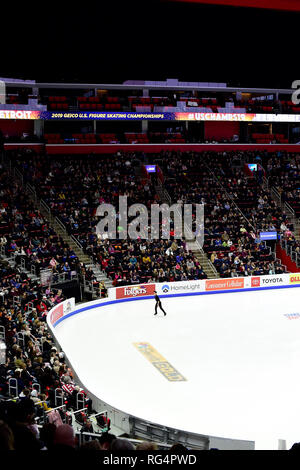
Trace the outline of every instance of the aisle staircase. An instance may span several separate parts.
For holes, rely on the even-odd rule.
[[[193,255],[196,257],[203,269],[209,279],[213,279],[221,277],[220,276],[214,266],[208,258],[206,254],[203,250],[204,249],[199,248],[197,243],[193,241],[187,241],[187,246],[190,251],[192,251]]]
[[[15,258],[13,252],[10,257],[5,252],[5,248],[3,247],[5,246],[1,247],[0,256],[1,260],[7,263],[11,268],[15,268],[16,266]],[[27,275],[27,277],[33,281],[38,281],[40,280],[40,276],[38,276],[35,272],[35,268],[30,271],[25,267],[25,263],[20,262],[22,263],[21,264],[17,266],[23,272]]]
[[[262,187],[269,190],[272,198],[276,204],[287,216],[290,222],[293,224],[294,228],[294,235],[296,240],[300,240],[300,219],[296,216],[295,212],[289,204],[285,202],[282,202],[281,194],[280,193],[276,187],[271,187],[268,183],[268,179],[264,177]]]
[[[53,216],[50,209],[44,201],[38,198],[37,194],[33,186],[28,183],[24,184],[23,176],[19,170],[12,166],[11,161],[6,161],[3,158],[3,163],[12,176],[14,176],[23,186],[33,204],[47,220],[49,224],[57,234],[62,238],[65,243],[67,243],[77,256],[80,262],[84,264],[86,268],[91,268],[98,282],[103,282],[107,290],[113,286],[112,281],[107,276],[105,272],[101,270],[100,266],[95,264],[92,258],[85,254],[78,241],[67,233],[66,229],[57,217]],[[83,282],[84,291],[92,296],[92,298],[97,298],[91,282]],[[28,272],[22,265],[21,269],[33,279],[38,279],[38,277],[33,273]]]
[[[293,234],[296,240],[300,242],[300,221],[295,212],[292,208],[288,203],[282,201],[281,194],[276,187],[272,187],[268,184],[268,180],[265,176],[263,180],[262,186],[270,191],[272,199],[276,204],[287,216],[289,222],[293,224],[294,228]],[[283,238],[280,241],[281,248],[283,248],[292,261],[295,262],[298,267],[300,266],[299,257],[298,253],[293,250],[291,246],[289,246]]]
[[[47,219],[52,227],[58,235],[62,238],[65,243],[67,243],[77,256],[80,262],[84,264],[86,268],[90,268],[93,272],[95,276],[97,281],[103,282],[107,289],[113,287],[112,281],[108,278],[105,272],[101,270],[100,265],[94,263],[91,257],[84,253],[84,250],[74,236],[68,234],[66,229],[63,225],[58,218],[53,216],[48,206],[42,201],[37,200],[36,202],[42,215]],[[96,298],[94,291],[89,282],[84,282],[84,292],[91,294],[93,298]],[[36,194],[32,187],[25,189],[27,189],[32,198],[36,199]]]
[[[186,239],[186,245],[188,250],[192,252],[192,253],[199,262],[208,278],[211,279],[219,278],[220,276],[218,272],[207,256],[203,249],[200,246],[197,241],[190,239]],[[167,191],[162,185],[158,183],[155,189],[161,200],[163,202],[171,206],[172,204],[171,197]]]

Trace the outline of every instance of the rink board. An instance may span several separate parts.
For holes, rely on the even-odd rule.
[[[255,448],[276,448],[279,438],[295,443],[298,434],[297,423],[300,410],[296,398],[300,390],[300,382],[296,372],[300,358],[300,290],[289,288],[300,286],[297,275],[273,276],[274,285],[257,286],[259,277],[245,279],[244,288],[229,288],[231,279],[225,290],[210,291],[212,284],[205,281],[192,281],[188,283],[178,283],[177,289],[171,289],[173,283],[162,286],[155,284],[162,301],[163,307],[167,312],[166,318],[160,311],[155,318],[153,295],[137,296],[116,299],[116,289],[111,290],[109,298],[75,306],[74,310],[63,315],[51,325],[48,314],[48,324],[83,385],[95,396],[99,396],[105,402],[131,415],[162,425],[190,432],[225,438],[255,441]],[[151,360],[139,351],[135,344],[147,345],[158,353],[155,357],[147,352]],[[214,287],[218,288],[223,280],[214,280]],[[174,370],[186,380],[177,380]],[[168,379],[174,373],[175,380]]]

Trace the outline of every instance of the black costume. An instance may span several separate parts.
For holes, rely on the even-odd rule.
[[[166,313],[162,307],[161,301],[157,294],[155,294],[156,305],[155,306],[155,311],[154,315],[158,314],[157,313],[157,308],[159,305],[159,307],[164,313],[165,316],[166,314]]]

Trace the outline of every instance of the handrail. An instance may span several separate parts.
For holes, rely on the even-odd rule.
[[[169,205],[171,205],[172,201],[170,196],[167,190],[161,185],[161,187],[163,191],[163,196],[166,197],[167,200]],[[193,243],[197,246],[197,250],[199,250],[201,254],[202,254],[206,255],[202,247],[199,243],[197,239],[195,238],[196,239],[191,242]],[[218,278],[219,275],[215,267],[211,262],[207,256],[206,256],[209,263],[209,265],[211,269]],[[192,239],[193,238],[193,234],[187,225],[184,225],[184,229],[186,234]],[[178,209],[176,206],[176,210],[178,213]]]
[[[26,185],[26,191],[30,192],[35,195],[36,195],[35,189],[34,188],[31,184],[27,182]]]
[[[94,282],[92,281],[86,281],[84,275],[83,287],[84,285],[85,292],[89,292],[93,295],[94,293],[95,295],[98,288],[100,291],[100,299],[102,296],[102,291],[103,291],[102,287],[95,288],[94,286]],[[98,282],[100,281],[95,281]]]
[[[283,238],[281,238],[280,243],[281,246],[292,259],[292,261],[293,259],[296,263],[298,267],[300,264],[300,256],[291,245],[288,245],[287,240]]]
[[[215,176],[215,175],[209,167],[208,167],[205,162],[206,169],[207,168],[211,175],[213,179],[220,187],[225,194],[235,207],[242,216],[247,222],[249,226],[253,228],[254,233],[256,233],[256,229],[255,228],[246,217],[242,211],[238,206],[234,200],[228,193],[224,187],[220,182]],[[203,158],[201,156],[202,160],[203,162]]]
[[[71,235],[71,238],[81,251],[83,252],[83,247],[76,237],[73,235]]]
[[[67,232],[67,230],[65,226],[57,216],[55,216],[55,221],[66,234]]]
[[[284,205],[284,207],[287,211],[288,212],[293,215],[291,216],[294,218],[296,218],[296,214],[294,210],[290,205],[289,203],[285,202]]]
[[[78,280],[78,276],[77,272],[74,274],[70,273],[70,277],[69,278],[69,273],[64,272],[62,273],[56,273],[54,274],[58,276],[58,279],[56,280],[53,279],[53,275],[52,274],[51,285],[56,285],[61,283],[66,282],[77,280]]]
[[[48,409],[50,410],[45,410],[45,413],[51,413],[49,412],[54,411],[61,408],[65,408],[66,410],[66,405],[64,404],[65,405],[61,405],[54,408]]]
[[[102,433],[91,433],[87,432],[75,431],[75,435],[78,439],[78,447],[80,447],[83,443],[85,435],[86,437],[90,437],[93,438],[89,440],[94,440],[99,439]],[[150,442],[156,445],[156,446],[162,450],[167,450],[171,448],[173,444],[161,443],[162,442],[152,441]],[[128,437],[130,438],[122,438],[128,441],[134,445],[137,445],[142,443],[146,441],[143,440],[135,439]]]
[[[43,209],[48,213],[49,220],[51,217],[51,210],[49,206],[47,204],[43,199],[40,199],[40,206],[44,208]]]
[[[14,176],[20,179],[22,186],[23,186],[24,181],[22,173],[15,167],[14,168]]]
[[[281,195],[277,189],[278,188],[272,187],[271,187],[270,191],[273,198],[273,199],[277,199],[277,203],[278,202],[280,206],[282,202],[281,201]]]

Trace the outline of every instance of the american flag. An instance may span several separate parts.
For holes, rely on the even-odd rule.
[[[62,389],[66,392],[70,394],[72,394],[73,391],[75,387],[74,385],[70,383],[71,384],[64,384],[62,385]]]

